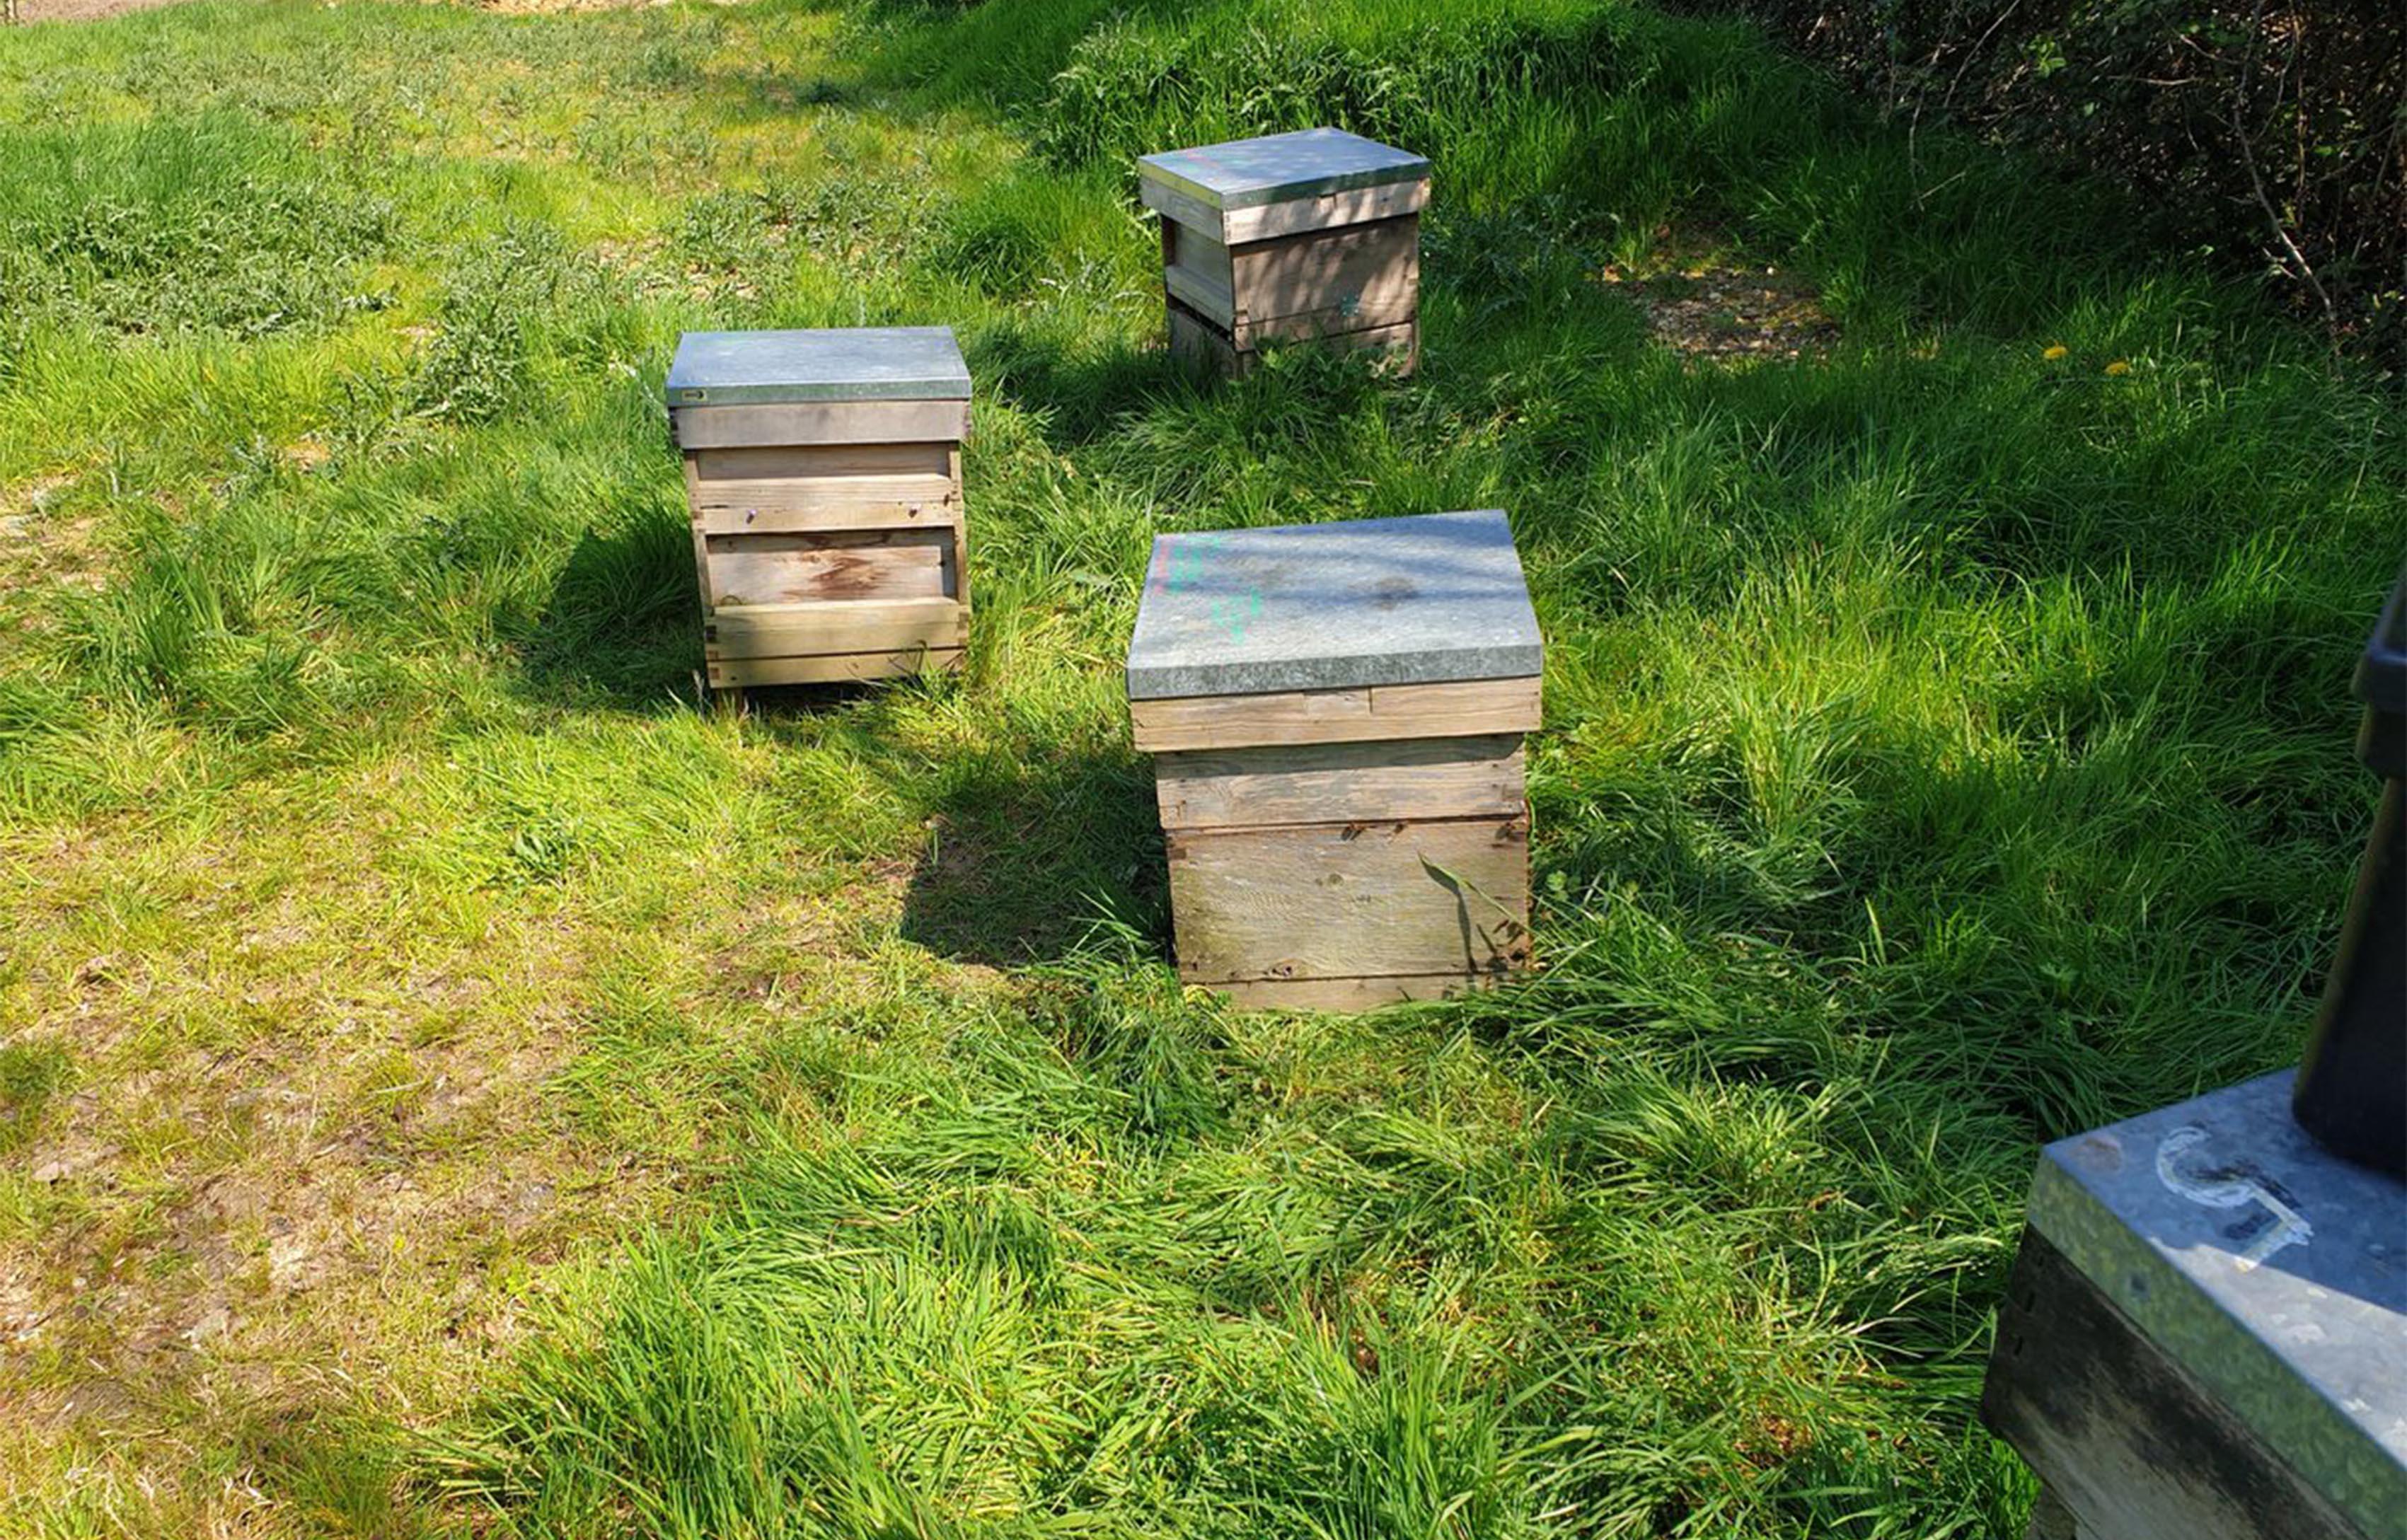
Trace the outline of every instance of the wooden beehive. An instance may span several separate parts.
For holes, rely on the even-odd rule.
[[[1138,163],[1143,203],[1160,213],[1171,349],[1233,374],[1248,369],[1265,340],[1303,338],[1346,348],[1384,349],[1407,372],[1417,359],[1418,212],[1427,203],[1431,164],[1426,159],[1337,129],[1319,128],[1141,157]]]
[[[1126,669],[1136,747],[1154,755],[1181,977],[1252,1005],[1349,1011],[1491,983],[1530,962],[1527,808],[1522,735],[1539,725],[1542,642],[1504,514],[1492,510],[1159,536]]]
[[[970,378],[949,327],[685,334],[666,381],[675,438],[682,450],[705,630],[707,683],[716,691],[760,685],[875,679],[960,663],[969,614],[960,445],[968,431]]]

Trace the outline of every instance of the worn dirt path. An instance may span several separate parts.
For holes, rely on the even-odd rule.
[[[175,0],[16,0],[12,7],[6,0],[0,0],[0,14],[8,14],[21,22],[48,21],[85,21],[100,20],[121,13],[175,3]]]

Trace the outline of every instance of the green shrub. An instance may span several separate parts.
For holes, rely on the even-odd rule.
[[[1974,124],[1999,141],[2046,153],[2070,172],[2117,178],[2140,192],[2171,238],[2205,245],[2240,271],[2271,274],[2289,300],[2379,352],[2407,349],[2407,6],[2378,0],[2319,0],[2271,8],[2254,0],[2052,0],[2001,9],[1988,0],[1835,7],[1819,0],[1685,0],[1677,8],[1737,11],[1760,19],[1787,43],[1831,65],[1901,121]]]

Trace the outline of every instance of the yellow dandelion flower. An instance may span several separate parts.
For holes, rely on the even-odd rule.
[[[2051,362],[2060,360],[2068,356],[2069,349],[2064,346],[2059,344],[2050,346],[2044,349],[2043,358]]]
[[[2130,371],[2130,365],[2127,361],[2117,360],[2106,365],[2104,372],[2109,376],[2118,377],[2128,375]]]

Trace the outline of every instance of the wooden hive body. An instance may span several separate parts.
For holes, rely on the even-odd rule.
[[[1501,512],[1161,536],[1129,663],[1135,746],[1154,755],[1181,976],[1250,1005],[1346,1011],[1475,988],[1525,967],[1531,957],[1523,734],[1539,725],[1541,656],[1535,622]]]
[[[1430,191],[1428,161],[1335,129],[1317,129],[1143,157],[1139,163],[1141,197],[1161,217],[1168,339],[1174,351],[1235,374],[1250,367],[1264,342],[1303,339],[1341,348],[1384,350],[1406,371],[1417,361],[1420,212]]]
[[[689,334],[682,342],[667,387],[673,427],[681,450],[704,618],[706,680],[715,691],[759,685],[866,680],[960,665],[969,614],[961,449],[968,425],[968,377],[948,328],[895,328],[821,332]]]

